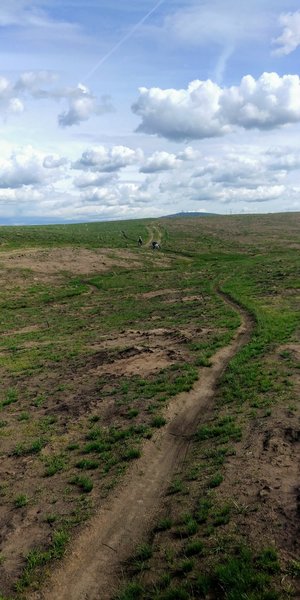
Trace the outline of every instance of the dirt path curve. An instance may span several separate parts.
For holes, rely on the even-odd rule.
[[[158,226],[151,226],[151,227],[147,227],[147,228],[149,235],[149,236],[146,241],[146,245],[151,245],[154,240],[160,244],[161,242],[161,232]]]
[[[123,561],[128,558],[150,529],[160,507],[160,499],[164,494],[175,472],[183,462],[189,447],[191,436],[201,421],[201,417],[210,410],[217,382],[231,359],[244,344],[249,340],[253,324],[246,312],[220,292],[223,299],[241,314],[241,324],[230,344],[216,353],[213,358],[211,368],[200,369],[200,376],[191,392],[180,394],[172,400],[166,412],[168,424],[145,444],[142,457],[132,465],[122,483],[114,493],[114,497],[108,498],[100,511],[92,519],[73,542],[74,548],[48,581],[47,590],[33,594],[31,598],[37,600],[110,600],[118,589],[120,582],[119,576]]]

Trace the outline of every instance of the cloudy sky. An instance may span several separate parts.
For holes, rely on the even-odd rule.
[[[183,210],[223,213],[259,213],[300,210],[300,0],[145,0],[0,0],[0,111],[1,115],[0,156],[0,224],[68,222],[162,216]]]

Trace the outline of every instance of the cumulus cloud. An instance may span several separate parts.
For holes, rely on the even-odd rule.
[[[104,186],[115,181],[117,177],[115,173],[101,173],[85,172],[78,177],[74,179],[74,184],[76,188],[82,189],[86,188],[95,187],[93,188]]]
[[[14,90],[19,92],[26,91],[33,95],[36,93],[38,95],[40,92],[41,85],[47,85],[52,84],[58,80],[58,76],[55,72],[51,71],[43,70],[37,71],[28,71],[21,73],[19,77],[14,85]]]
[[[43,167],[47,169],[55,169],[65,165],[68,163],[68,159],[65,157],[61,157],[58,155],[48,155],[44,158],[43,163]]]
[[[199,178],[214,183],[220,183],[223,187],[240,188],[244,187],[249,188],[257,188],[258,186],[275,184],[282,179],[283,174],[280,169],[273,168],[270,173],[269,157],[262,153],[256,153],[256,155],[244,153],[240,154],[235,151],[228,150],[221,159],[211,158],[213,157],[205,158],[201,161],[201,166],[193,172],[193,177]]]
[[[4,77],[0,77],[0,111],[6,115],[11,114],[18,114],[24,112],[24,104],[17,95],[14,89],[14,87],[9,80]]]
[[[141,152],[122,146],[109,148],[96,146],[83,153],[77,162],[77,168],[73,169],[75,164],[58,154],[50,154],[36,150],[31,147],[19,148],[9,154],[10,148],[6,148],[7,158],[0,159],[0,199],[2,207],[2,215],[15,214],[18,223],[22,221],[22,215],[51,220],[87,220],[101,218],[116,218],[161,215],[186,209],[193,210],[224,211],[224,206],[252,206],[259,210],[262,205],[270,203],[285,207],[299,198],[299,189],[296,185],[298,175],[293,172],[300,168],[300,153],[297,148],[276,146],[263,150],[256,146],[239,146],[238,151],[234,146],[214,144],[214,148],[203,152],[189,146],[176,154],[158,152],[150,155],[146,161]],[[141,169],[156,158],[156,167],[169,164],[177,167],[146,171],[142,177]],[[132,166],[126,172],[120,170],[126,166]]]
[[[113,108],[109,97],[103,96],[100,101],[93,94],[86,86],[79,84],[76,88],[65,91],[65,97],[69,104],[68,109],[59,115],[58,118],[59,125],[63,127],[69,127],[73,125],[77,125],[84,121],[88,120],[93,115],[100,115],[108,112],[112,112]]]
[[[182,197],[190,210],[198,210],[197,205],[204,202],[206,210],[212,210],[212,205],[217,213],[218,206],[243,203],[260,206],[264,203],[277,203],[280,208],[285,207],[288,199],[295,198],[294,184],[295,178],[290,176],[291,171],[297,168],[297,150],[280,147],[263,150],[255,146],[240,146],[238,150],[233,147],[221,145],[218,152],[201,154],[198,150],[196,159],[189,163],[183,162],[181,167],[171,173],[165,172],[156,181],[160,197],[164,199],[171,198],[174,205],[182,206]],[[155,197],[153,180],[149,184],[149,189]],[[283,161],[286,155],[287,160]]]
[[[31,99],[36,100],[46,99],[58,102],[63,102],[67,105],[66,109],[58,115],[58,124],[62,127],[68,127],[79,124],[89,119],[93,116],[97,116],[114,110],[110,98],[104,95],[99,99],[95,96],[89,88],[81,84],[71,87],[63,87],[55,86],[58,77],[56,73],[49,71],[29,71],[21,74],[17,80],[13,82],[4,77],[0,77],[0,111],[6,115],[23,112],[26,102]]]
[[[114,187],[92,188],[82,194],[80,200],[84,209],[89,207],[92,211],[112,213],[110,212],[114,209],[116,217],[121,217],[127,212],[133,214],[137,214],[141,212],[147,204],[151,201],[152,197],[149,193],[141,189],[141,185],[134,183],[120,183]]]
[[[285,147],[276,147],[268,150],[266,154],[266,162],[268,169],[278,171],[282,171],[287,173],[296,170],[300,169],[300,153],[297,149]]]
[[[300,77],[296,75],[285,75],[281,77],[276,73],[263,73],[260,78],[256,80],[250,75],[243,77],[239,86],[221,87],[209,80],[204,81],[196,80],[190,83],[187,89],[180,89],[140,88],[138,101],[132,107],[134,113],[142,118],[142,122],[136,131],[162,136],[172,140],[181,141],[191,139],[200,139],[221,136],[238,127],[249,129],[257,128],[262,130],[273,129],[286,124],[300,122]]]
[[[144,87],[139,89],[140,96],[132,108],[134,113],[142,118],[142,122],[136,131],[152,134],[156,134],[170,139],[181,140],[196,138],[212,137],[221,135],[229,131],[228,126],[223,124],[219,117],[219,104],[222,91],[218,85],[209,80],[205,81],[196,80],[190,83],[186,90],[152,88],[148,89]]]
[[[276,185],[272,186],[259,186],[254,189],[248,189],[246,188],[237,190],[235,189],[229,191],[224,190],[220,193],[219,198],[221,202],[226,203],[243,202],[258,203],[267,202],[275,199],[282,198],[286,189],[284,185]]]
[[[0,159],[0,189],[16,189],[28,186],[38,186],[44,184],[51,178],[51,174],[44,167],[44,155],[34,150],[29,146],[12,153],[10,157],[6,159]]]
[[[185,149],[177,154],[177,159],[178,159],[182,161],[193,161],[198,159],[201,157],[201,153],[197,150],[190,146],[187,146]]]
[[[283,28],[282,34],[280,36],[273,40],[273,44],[277,45],[279,47],[273,51],[273,55],[282,56],[287,55],[293,52],[297,49],[300,44],[300,11],[295,11],[297,12],[291,13],[282,14],[279,19],[279,23]]]
[[[128,147],[122,146],[115,146],[110,149],[103,146],[96,146],[91,149],[87,150],[82,154],[81,158],[72,165],[74,169],[87,170],[97,172],[114,172],[130,165],[132,165],[138,162],[142,159],[143,155],[142,151],[140,149],[134,150]]]
[[[180,161],[179,161],[176,156],[177,155],[162,151],[157,151],[145,161],[144,165],[140,168],[140,172],[145,173],[154,173],[162,171],[171,170],[175,168],[180,165]]]

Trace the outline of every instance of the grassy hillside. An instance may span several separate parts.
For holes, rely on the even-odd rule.
[[[143,443],[166,425],[166,407],[179,392],[189,391],[208,368],[216,350],[229,343],[241,321],[238,313],[221,299],[218,288],[238,302],[252,316],[254,330],[248,343],[234,358],[218,383],[213,403],[204,414],[185,461],[170,485],[153,528],[122,572],[123,583],[117,597],[123,600],[144,599],[175,600],[201,598],[249,599],[253,600],[296,597],[300,567],[299,540],[299,485],[297,469],[299,458],[299,214],[242,217],[186,218],[60,226],[0,228],[1,310],[0,362],[1,514],[2,550],[0,565],[0,598],[25,598],[33,588],[44,587],[45,572],[53,567],[75,543],[75,533],[113,493],[131,462],[137,460],[143,451]],[[152,237],[161,240],[162,251],[154,253],[148,246]],[[140,248],[136,245],[139,234],[146,243]]]

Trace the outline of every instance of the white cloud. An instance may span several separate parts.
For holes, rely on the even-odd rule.
[[[67,109],[58,115],[58,122],[61,127],[69,127],[74,125],[78,125],[96,115],[97,116],[108,112],[112,112],[113,108],[109,96],[103,96],[99,99],[93,94],[89,88],[81,84],[73,87],[53,87],[58,77],[56,73],[49,71],[29,71],[21,74],[15,83],[0,75],[0,111],[6,115],[20,113],[24,111],[24,101],[27,102],[32,99],[36,101],[45,99],[58,102],[62,101],[67,103]]]
[[[163,90],[159,88],[139,88],[140,95],[138,100],[133,106],[133,112],[142,117],[142,123],[136,131],[159,135],[171,139],[180,140],[211,137],[223,135],[228,131],[228,126],[222,124],[218,116],[220,98],[222,91],[218,85],[209,80],[205,81],[196,80],[190,83],[187,90],[182,89],[178,90],[172,89]]]
[[[52,71],[42,70],[37,71],[26,71],[21,74],[16,82],[14,86],[15,91],[20,91],[18,92],[26,91],[33,95],[34,95],[35,91],[38,95],[40,92],[40,86],[45,84],[47,85],[52,84],[57,81],[58,77],[57,73]]]
[[[45,22],[45,14],[37,10],[36,4],[29,0],[2,0],[0,10],[0,26],[4,27],[14,25],[25,26],[29,24],[36,26]]]
[[[14,87],[9,80],[4,77],[0,77],[0,111],[6,115],[11,114],[16,114],[24,112],[24,106],[21,100],[17,96],[15,92]]]
[[[240,155],[237,151],[229,150],[220,158],[204,157],[201,162],[201,167],[195,170],[192,176],[214,183],[220,183],[224,187],[253,189],[265,185],[277,184],[285,175],[281,166],[276,165],[274,160],[271,167],[271,161],[268,155],[257,151],[252,153],[244,149]]]
[[[177,153],[154,153],[148,157],[148,162],[155,158],[171,160],[171,164],[176,164],[176,168],[153,171],[142,175],[140,170],[147,162],[141,152],[125,147],[95,147],[82,154],[75,170],[72,161],[58,154],[50,154],[26,147],[10,151],[9,147],[2,152],[8,156],[0,160],[0,198],[2,219],[7,215],[21,223],[23,217],[50,221],[63,220],[85,220],[162,215],[172,213],[183,209],[194,210],[204,209],[208,211],[223,212],[230,207],[250,206],[259,211],[261,207],[276,203],[279,208],[293,205],[299,199],[299,187],[297,183],[297,168],[300,172],[300,153],[296,148],[275,146],[263,151],[257,146],[214,145],[213,149],[202,152],[190,146]],[[131,166],[126,172],[119,171],[126,166]]]
[[[286,124],[300,122],[300,77],[296,75],[285,75],[281,77],[276,73],[263,73],[260,78],[256,80],[250,75],[243,77],[239,86],[226,87],[222,88],[210,80],[203,81],[197,80],[190,83],[187,89],[181,89],[139,88],[140,96],[132,108],[134,112],[142,118],[142,122],[138,127],[137,131],[160,136],[179,141],[190,139],[200,139],[221,136],[237,127],[248,129],[256,128],[262,130],[273,129]]]
[[[164,29],[166,34],[173,36],[179,41],[185,44],[192,45],[203,46],[209,43],[214,43],[227,46],[228,43],[233,44],[238,41],[248,39],[249,40],[257,39],[264,35],[269,26],[269,15],[262,5],[261,0],[252,0],[251,4],[238,3],[234,0],[228,0],[225,4],[223,0],[204,0],[201,2],[189,2],[185,7],[173,12],[165,18]],[[259,20],[257,17],[257,10],[259,10]]]
[[[282,198],[285,192],[285,186],[281,185],[276,185],[272,186],[259,186],[254,189],[236,189],[224,190],[221,192],[219,197],[221,202],[228,204],[229,203],[243,202],[258,203],[267,202],[275,199]]]
[[[162,151],[157,151],[147,159],[140,169],[140,172],[145,173],[154,173],[174,169],[181,164],[180,163],[175,154],[170,153]]]
[[[1,0],[0,11],[0,27],[17,27],[27,32],[28,36],[32,39],[38,31],[45,42],[45,36],[52,41],[59,40],[57,41],[73,42],[84,41],[80,26],[76,23],[69,21],[63,21],[50,17],[43,7],[45,4],[44,0]]]
[[[115,173],[100,173],[86,172],[81,174],[78,178],[75,178],[74,183],[75,187],[82,189],[91,187],[95,187],[93,188],[104,186],[115,181],[117,177]]]
[[[14,152],[12,154],[8,159],[0,159],[0,189],[14,189],[21,188],[25,186],[38,186],[46,183],[46,181],[51,179],[52,175],[48,170],[44,168],[44,155],[34,150],[29,146]]]
[[[300,151],[294,149],[292,148],[276,147],[268,150],[266,154],[266,159],[268,168],[272,170],[283,171],[287,173],[296,170],[300,169]]]
[[[282,14],[279,19],[279,23],[283,28],[282,34],[280,36],[273,40],[273,43],[280,47],[273,51],[273,54],[277,56],[282,56],[287,55],[295,51],[299,47],[300,43],[300,11],[295,11],[297,12],[291,13]]]
[[[143,155],[142,151],[138,149],[136,150],[123,146],[115,146],[110,149],[103,146],[95,146],[94,148],[85,151],[79,160],[72,164],[73,168],[77,169],[88,170],[96,172],[114,172],[120,169],[137,163],[142,159]]]
[[[147,216],[147,206],[152,201],[152,196],[148,193],[141,189],[140,185],[133,183],[121,183],[111,188],[107,187],[99,188],[92,188],[83,193],[80,198],[81,207],[77,207],[81,214],[93,214],[95,219],[95,215],[100,215],[104,218],[124,218],[126,215],[140,217]],[[154,214],[159,212],[155,207],[151,208]]]
[[[40,190],[33,190],[30,188],[5,189],[0,188],[0,202],[5,203],[9,205],[14,204],[20,204],[28,202],[33,206],[37,203],[41,202],[45,196],[45,192]]]
[[[68,163],[68,159],[64,157],[60,157],[59,155],[48,155],[44,158],[43,163],[43,167],[49,169],[55,169],[65,165]]]
[[[102,97],[100,102],[89,89],[81,84],[80,83],[77,87],[66,91],[64,95],[68,102],[68,110],[60,114],[58,118],[59,125],[63,127],[67,127],[80,124],[83,121],[87,121],[92,115],[100,115],[108,112],[112,112],[113,110],[110,100],[107,96]]]
[[[177,158],[182,161],[193,161],[198,159],[201,157],[201,153],[190,146],[187,146],[185,149],[177,154]]]
[[[182,3],[181,7],[176,10],[176,7],[166,15],[163,26],[157,29],[158,35],[172,43],[176,46],[180,45],[187,49],[196,47],[204,49],[203,58],[206,63],[205,70],[209,64],[210,72],[214,73],[213,79],[220,83],[223,79],[229,60],[237,48],[244,47],[248,44],[258,44],[271,37],[273,22],[273,8],[269,4],[269,0],[251,0],[251,2],[238,2],[234,0],[201,0],[190,0]],[[212,55],[216,61],[215,68],[211,64]]]

